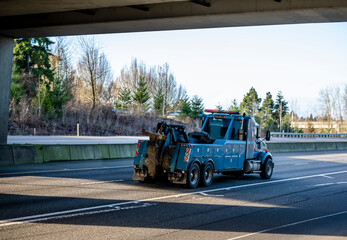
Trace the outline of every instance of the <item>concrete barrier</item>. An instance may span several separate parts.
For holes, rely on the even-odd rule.
[[[347,150],[347,142],[337,142],[335,143],[336,145],[337,150]]]
[[[71,145],[69,146],[70,150],[70,159],[73,160],[79,160],[84,159],[86,160],[97,159],[94,152],[94,148],[93,145]]]
[[[0,145],[0,165],[22,164],[33,163],[39,163],[55,161],[86,160],[90,160],[124,158],[131,158],[135,156],[136,144],[96,144],[94,145]]]
[[[53,161],[58,161],[102,159],[131,158],[135,156],[136,148],[136,144],[96,144],[94,145],[0,145],[0,165],[22,164],[29,163],[41,163]],[[347,150],[347,142],[289,142],[285,143],[281,142],[271,142],[267,143],[269,151],[274,153],[285,152],[311,152],[318,151],[341,150]]]
[[[321,151],[342,150],[347,150],[347,142],[289,142],[285,143],[281,142],[268,142],[267,144],[269,151],[274,153],[281,152],[306,152]]]
[[[42,146],[26,145],[14,145],[12,146],[13,156],[13,160],[14,164],[18,164],[35,163],[43,163],[44,159],[43,150]]]
[[[3,165],[9,165],[14,164],[13,156],[12,145],[0,145],[0,166]]]
[[[110,156],[109,145],[99,144],[97,145],[93,145],[94,151],[95,160],[96,159],[110,159]]]
[[[44,162],[57,161],[62,161],[71,160],[70,150],[70,146],[68,145],[42,145],[44,150]]]

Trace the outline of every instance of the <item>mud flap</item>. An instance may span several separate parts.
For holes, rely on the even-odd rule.
[[[173,179],[172,183],[177,184],[186,184],[187,182],[187,176],[185,173],[181,179],[177,181],[176,179],[176,181],[174,180]]]
[[[133,173],[132,180],[143,181],[146,179],[143,177],[138,176],[135,171],[134,169]]]

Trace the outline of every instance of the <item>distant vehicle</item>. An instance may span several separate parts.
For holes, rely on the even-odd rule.
[[[227,175],[234,175],[241,176],[245,174],[258,173],[262,179],[270,179],[272,175],[274,166],[272,154],[267,150],[266,142],[258,136],[259,126],[252,117],[241,115],[237,112],[220,110],[205,110],[208,114],[203,114],[203,124],[200,132],[193,132],[187,135],[185,131],[185,126],[169,124],[162,122],[157,123],[156,133],[149,133],[142,130],[142,134],[147,136],[151,139],[138,142],[136,156],[134,160],[134,165],[133,180],[137,180],[141,182],[159,179],[166,179],[174,183],[181,184],[186,184],[188,188],[196,188],[199,184],[206,187],[212,184],[215,173],[221,173]],[[270,140],[270,132],[268,131],[266,135],[266,140]]]
[[[168,120],[169,119],[176,119],[179,115],[180,117],[181,111],[173,111],[171,112],[167,115]]]

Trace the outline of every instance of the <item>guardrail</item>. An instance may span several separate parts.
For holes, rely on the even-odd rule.
[[[277,132],[271,132],[271,136],[273,137],[288,138],[343,138],[347,137],[347,133],[295,133]]]

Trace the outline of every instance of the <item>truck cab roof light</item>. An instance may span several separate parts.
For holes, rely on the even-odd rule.
[[[205,112],[215,113],[219,113],[232,114],[239,114],[239,113],[238,111],[234,111],[220,110],[209,109],[205,109]]]

